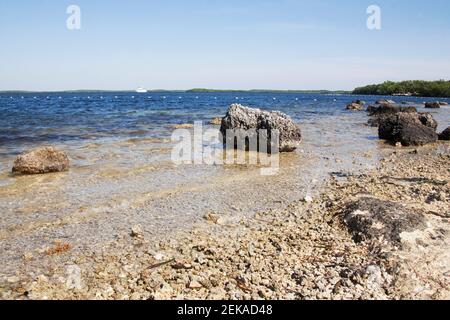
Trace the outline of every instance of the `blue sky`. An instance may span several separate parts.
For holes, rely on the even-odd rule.
[[[131,89],[141,86],[151,89],[186,89],[196,87],[227,89],[351,89],[356,86],[388,80],[422,79],[431,80],[450,77],[450,1],[446,0],[339,0],[131,0],[127,1],[109,0],[0,0],[0,90]],[[372,32],[366,28],[367,7],[373,4],[380,6],[382,15],[382,30]],[[71,3],[81,7],[81,30],[70,31],[66,28],[67,8]]]

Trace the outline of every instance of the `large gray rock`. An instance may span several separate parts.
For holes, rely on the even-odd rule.
[[[384,240],[395,245],[401,245],[401,233],[422,229],[426,227],[425,219],[422,213],[411,210],[398,203],[372,198],[361,198],[355,202],[348,204],[344,210],[342,215],[343,221],[356,242],[361,242],[373,240]]]
[[[392,114],[401,112],[410,113],[417,113],[417,109],[415,107],[407,106],[399,106],[387,104],[384,104],[378,107],[373,107],[369,109],[368,110],[370,116],[374,116],[386,114]]]
[[[439,140],[443,140],[448,141],[450,140],[450,127],[448,127],[448,128],[444,130],[440,135],[439,133]]]
[[[13,167],[12,172],[18,174],[41,174],[55,172],[60,172],[65,171],[69,169],[69,158],[65,153],[58,151],[52,147],[44,147],[29,151],[20,155],[15,159]]]
[[[438,141],[438,136],[436,132],[437,124],[431,115],[426,113],[399,113],[387,116],[381,119],[379,126],[379,135],[380,139],[384,139],[396,143],[400,142],[404,146],[419,146]]]
[[[239,136],[248,136],[251,138],[259,138],[263,137],[263,133],[267,132],[269,143],[273,130],[278,130],[280,135],[279,148],[279,152],[291,152],[295,150],[302,141],[302,137],[300,127],[294,123],[292,119],[287,115],[277,111],[269,112],[246,107],[239,104],[232,104],[226,115],[222,120],[221,129],[220,129],[226,143],[227,139],[227,132]],[[252,148],[247,143],[246,148]]]
[[[369,114],[370,118],[368,122],[370,126],[377,127],[383,120],[385,118],[393,114],[402,112],[407,113],[417,113],[417,109],[414,107],[395,106],[395,105],[384,104],[377,107],[373,106],[369,106],[367,110]]]

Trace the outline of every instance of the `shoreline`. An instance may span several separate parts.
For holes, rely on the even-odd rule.
[[[63,250],[63,246],[47,257],[50,261],[47,271],[10,277],[1,283],[1,294],[3,299],[432,299],[449,299],[450,255],[446,252],[450,244],[449,190],[450,174],[446,168],[450,162],[450,151],[447,142],[419,148],[389,149],[377,169],[360,173],[344,173],[331,175],[321,193],[313,202],[297,201],[284,204],[285,209],[268,210],[249,217],[235,219],[215,214],[205,215],[205,221],[195,225],[190,231],[172,235],[170,241],[149,241],[137,226],[96,252],[87,252],[72,256]],[[400,249],[390,244],[374,242],[356,243],[349,232],[338,217],[345,205],[364,196],[400,203],[410,209],[423,211],[427,228],[403,234]],[[67,266],[79,266],[81,273],[81,288],[67,290]]]

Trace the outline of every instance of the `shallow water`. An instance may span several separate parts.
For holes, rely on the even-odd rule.
[[[226,93],[215,94],[165,93],[146,94],[124,93],[42,94],[0,95],[0,213],[0,247],[5,267],[15,267],[13,262],[24,253],[52,243],[55,239],[64,239],[80,249],[111,240],[117,233],[128,232],[132,225],[141,224],[148,235],[157,238],[200,221],[206,213],[213,212],[233,218],[287,205],[292,201],[317,193],[320,185],[331,172],[356,171],[374,167],[384,147],[378,140],[376,129],[366,126],[367,116],[365,112],[348,112],[343,108],[356,97],[341,95]],[[258,166],[238,166],[176,165],[171,162],[171,125],[202,121],[206,124],[214,117],[224,115],[230,103],[237,103],[269,110],[280,110],[288,114],[301,125],[304,141],[295,153],[281,155],[279,174],[272,176],[261,176]],[[51,143],[68,153],[71,160],[71,170],[65,173],[18,177],[9,175],[15,155],[27,149]],[[450,108],[431,110],[442,129],[449,125]],[[416,103],[431,100],[407,97],[401,99]],[[370,103],[382,97],[359,97]]]

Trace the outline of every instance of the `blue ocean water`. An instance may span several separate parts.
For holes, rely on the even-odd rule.
[[[357,98],[372,103],[379,99],[388,97],[311,94],[277,93],[201,93],[155,92],[144,94],[132,92],[86,92],[82,93],[36,93],[0,94],[0,139],[1,155],[13,155],[28,148],[44,144],[92,141],[100,141],[106,139],[120,139],[138,137],[170,137],[171,125],[207,121],[214,117],[223,116],[230,104],[237,103],[269,110],[280,110],[288,114],[297,122],[314,121],[324,117],[338,116],[346,112],[344,108],[346,104]],[[432,98],[398,97],[399,102],[404,101],[419,104],[425,101],[436,101]],[[450,102],[449,98],[438,100]],[[444,122],[448,112],[444,118],[438,119]]]
[[[14,261],[20,258],[16,253],[31,251],[48,244],[47,239],[65,239],[84,248],[112,240],[117,233],[128,233],[131,226],[141,224],[152,238],[159,239],[178,230],[184,230],[194,223],[201,223],[206,213],[215,212],[237,220],[254,213],[277,208],[320,192],[320,187],[332,173],[361,172],[375,168],[379,159],[393,148],[379,141],[376,128],[367,126],[368,118],[366,112],[345,111],[345,105],[358,98],[372,104],[379,99],[388,97],[312,94],[250,93],[190,93],[166,92],[142,94],[117,92],[80,93],[0,94],[0,209],[1,215],[0,228],[5,231],[0,247],[2,261]],[[278,175],[261,176],[258,166],[175,165],[170,157],[173,146],[169,139],[173,131],[172,125],[203,121],[206,125],[212,118],[223,116],[232,102],[268,110],[280,110],[291,116],[301,126],[303,141],[296,152],[281,155]],[[19,176],[10,173],[16,155],[31,148],[50,144],[67,153],[70,159],[70,171],[58,174]],[[450,107],[444,107],[437,110],[429,110],[440,124],[439,131],[450,124]],[[397,97],[397,102],[408,101],[424,111],[422,102],[447,99],[428,99],[409,97]],[[6,269],[15,267],[14,263],[5,263]]]

